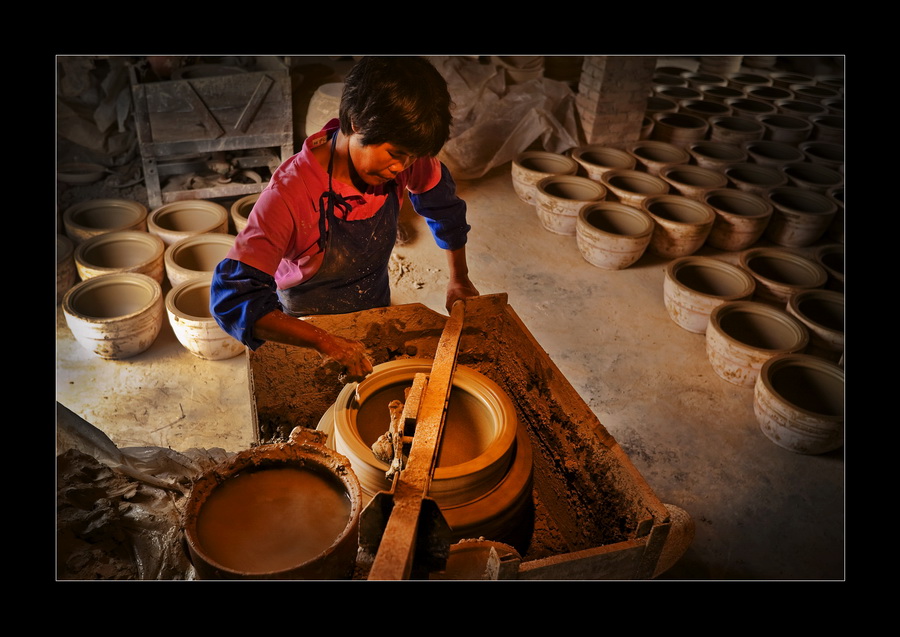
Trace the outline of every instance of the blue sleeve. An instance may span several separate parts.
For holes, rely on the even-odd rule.
[[[225,258],[214,270],[210,291],[210,312],[222,329],[251,349],[256,350],[266,341],[253,337],[253,327],[258,319],[276,309],[283,309],[277,297],[275,281],[272,276],[239,261]]]
[[[466,244],[468,231],[472,228],[466,222],[467,204],[456,195],[456,185],[447,167],[441,164],[442,177],[438,184],[427,192],[416,194],[409,192],[410,200],[417,213],[425,218],[438,246],[443,249],[452,250],[462,247]]]

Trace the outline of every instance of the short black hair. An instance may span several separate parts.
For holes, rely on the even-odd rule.
[[[339,113],[341,131],[349,136],[355,127],[365,145],[391,143],[417,156],[436,156],[449,138],[452,119],[451,109],[452,103],[446,81],[429,60],[418,56],[395,56],[391,57],[364,57],[355,64],[345,78]]]

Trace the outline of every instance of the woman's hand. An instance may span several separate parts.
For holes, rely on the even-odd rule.
[[[478,291],[468,277],[468,270],[466,256],[465,245],[457,250],[447,251],[448,266],[450,271],[449,281],[447,289],[446,302],[446,309],[449,314],[453,305],[457,300],[461,300],[469,297],[480,296]]]
[[[279,310],[274,310],[259,319],[254,326],[254,335],[263,340],[270,340],[285,344],[314,349],[322,356],[326,367],[334,368],[340,374],[342,382],[360,381],[373,371],[373,366],[363,343],[332,334],[306,321],[291,317]]]
[[[373,371],[373,364],[367,353],[364,345],[360,342],[331,334],[323,342],[320,352],[325,359],[327,365],[332,361],[340,366],[339,377],[342,382],[360,382]]]
[[[448,285],[446,299],[446,309],[449,314],[453,305],[456,301],[471,297],[479,296],[479,292],[466,276],[461,280],[451,280]]]

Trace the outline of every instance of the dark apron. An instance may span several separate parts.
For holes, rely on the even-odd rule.
[[[334,133],[328,169],[329,189],[320,196],[319,210],[320,248],[324,249],[324,257],[320,268],[310,279],[278,293],[285,312],[293,316],[329,314],[341,314],[390,305],[390,289],[388,271],[389,260],[396,240],[400,204],[396,184],[390,184],[386,202],[378,212],[368,219],[349,221],[338,218],[335,214],[335,208],[340,208],[346,216],[352,207],[345,199],[333,191],[331,177],[337,132]]]

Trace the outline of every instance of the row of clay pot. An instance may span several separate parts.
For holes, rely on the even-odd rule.
[[[164,205],[149,215],[141,204],[126,200],[105,199],[82,202],[67,209],[63,216],[66,235],[57,235],[57,302],[62,305],[67,323],[77,342],[96,356],[107,359],[127,358],[142,353],[156,340],[162,325],[162,306],[180,343],[193,354],[204,359],[215,360],[233,357],[244,350],[244,346],[219,328],[209,310],[209,282],[214,268],[226,256],[236,237],[227,233],[229,218],[225,208],[213,202],[197,200]],[[247,213],[239,200],[232,208],[232,220],[237,224],[242,221],[234,216]],[[166,281],[171,288],[164,296],[162,286]]]

